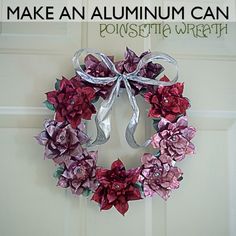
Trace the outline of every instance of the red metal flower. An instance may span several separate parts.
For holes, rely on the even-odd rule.
[[[112,87],[114,83],[109,83],[105,85],[96,84],[92,84],[82,79],[80,76],[76,75],[71,80],[74,82],[72,83],[76,83],[80,84],[81,87],[90,87],[94,89],[95,91],[95,99],[99,99],[97,98],[102,97],[104,99],[108,98],[109,95],[112,89]]]
[[[141,194],[138,187],[137,188],[136,183],[139,177],[140,172],[138,168],[131,169],[126,171],[123,163],[118,159],[112,163],[111,170],[109,170],[102,168],[98,169],[96,173],[96,177],[100,184],[93,195],[92,199],[100,204],[100,210],[107,210],[114,206],[123,216],[127,211],[129,207],[128,201],[141,199]]]
[[[172,122],[176,120],[179,115],[184,115],[186,114],[186,110],[190,107],[190,104],[187,98],[182,95],[183,94],[184,84],[182,83],[177,83],[171,86],[161,86],[157,87],[153,94],[153,92],[149,92],[144,95],[146,101],[150,103],[151,107],[149,111],[148,116],[154,118],[158,118],[163,117]],[[165,76],[162,80],[168,81],[170,80],[166,77]]]
[[[46,93],[48,102],[52,104],[54,107],[56,114],[55,119],[59,122],[68,121],[74,129],[80,124],[82,119],[90,120],[92,115],[96,112],[95,108],[91,102],[95,96],[95,90],[91,87],[83,87],[78,83],[72,83],[74,81],[63,78],[60,82],[60,86],[58,90],[56,90]]]

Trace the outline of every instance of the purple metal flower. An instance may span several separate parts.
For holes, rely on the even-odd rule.
[[[174,123],[172,123],[164,118],[161,119],[158,124],[158,132],[152,136],[151,141],[151,143],[154,148],[159,148],[162,155],[167,156],[163,159],[167,160],[167,159],[171,160],[171,158],[176,161],[180,161],[181,160],[188,154],[193,154],[195,149],[195,147],[193,143],[191,143],[191,139],[194,137],[196,130],[192,127],[188,127],[188,123],[187,118],[186,116],[182,116]]]
[[[145,55],[149,53],[148,51],[143,53],[139,56],[136,55],[131,49],[127,48],[126,49],[125,56],[124,60],[115,63],[117,69],[120,73],[125,74],[133,72],[136,69],[139,62]],[[157,76],[163,71],[163,67],[159,64],[155,64],[151,62],[149,62],[142,68],[141,69],[138,75],[143,77],[147,77],[148,78],[153,79]],[[130,81],[131,86],[135,94],[135,95],[139,93],[141,89],[146,88],[146,89],[151,88],[153,87],[151,86],[137,83],[137,82]]]
[[[108,67],[101,61],[97,58],[91,54],[90,54],[85,57],[84,62],[84,69],[86,73],[95,77],[112,77],[114,76]],[[96,96],[97,97],[101,97],[105,100],[109,95],[112,89],[112,87],[114,83],[112,82],[105,85],[103,83],[102,85],[98,84],[92,84],[82,79],[80,76],[76,75],[76,76],[71,79],[72,80],[74,84],[78,84],[78,87],[91,87],[95,90]],[[109,57],[112,62],[114,59],[113,57]]]
[[[116,62],[116,67],[119,72],[125,74],[133,72],[136,68],[140,60],[140,57],[135,54],[136,53],[131,50],[132,49],[126,48],[125,56],[124,60],[123,60]]]
[[[171,166],[167,164],[163,164],[159,159],[159,158],[149,153],[145,153],[141,159],[142,164],[141,169],[139,180],[142,183],[145,197],[147,196],[151,196],[151,197],[157,194],[158,194],[165,200],[167,200],[170,195],[170,194],[173,189],[177,189],[179,186],[179,182],[182,178],[182,172],[179,168]]]
[[[67,163],[65,166],[65,170],[64,171],[60,177],[58,182],[58,186],[65,188],[71,187],[70,188],[73,194],[79,195],[83,193],[85,192],[83,191],[92,191],[94,192],[97,187],[98,187],[96,179],[96,170],[97,152],[88,152],[85,150],[80,156],[74,157],[69,161]]]
[[[91,54],[90,54],[86,56],[84,61],[85,65],[86,73],[87,73],[95,77],[111,77],[113,76],[111,71],[109,69],[103,62],[98,60],[96,57]],[[114,59],[114,57],[110,56],[109,58],[112,62]]]
[[[150,52],[144,52],[138,57],[134,52],[128,48],[126,48],[125,57],[124,59],[120,61],[114,62],[114,57],[109,57],[114,64],[115,64],[116,68],[120,73],[125,74],[133,72],[136,69],[139,62],[145,55]],[[110,70],[103,62],[99,60],[93,55],[90,54],[86,56],[84,61],[85,65],[85,72],[95,77],[114,77],[114,74]],[[112,89],[114,82],[105,85],[101,85],[91,84],[88,82],[84,81],[78,76],[73,78],[79,82],[80,82],[80,85],[93,86],[96,92],[96,95],[105,99],[108,97]],[[163,67],[159,64],[155,64],[149,61],[144,67],[140,69],[139,76],[147,77],[148,78],[153,79],[157,76],[163,71]],[[134,94],[136,95],[144,88],[151,90],[152,86],[139,83],[138,82],[130,81],[131,86]],[[125,88],[124,83],[122,82],[120,87]]]
[[[70,160],[71,156],[76,156],[80,155],[83,151],[82,145],[89,141],[88,137],[83,131],[85,127],[81,124],[75,129],[72,128],[71,125],[64,122],[58,122],[54,120],[47,120],[44,125],[45,128],[36,138],[41,145],[45,146],[45,150],[44,154],[45,158],[49,159],[53,159],[58,164],[64,163]]]

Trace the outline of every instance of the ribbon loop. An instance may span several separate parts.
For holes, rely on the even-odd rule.
[[[123,81],[128,95],[129,101],[131,105],[133,111],[132,116],[127,126],[125,135],[127,142],[132,148],[136,148],[145,147],[150,144],[150,140],[148,140],[141,145],[138,144],[135,139],[134,136],[138,123],[139,119],[139,109],[135,97],[132,93],[132,89],[130,85],[129,81],[135,81],[139,83],[144,84],[156,86],[160,85],[164,86],[168,86],[172,85],[177,82],[178,78],[178,68],[176,60],[168,55],[167,54],[155,52],[146,54],[139,62],[135,71],[131,73],[127,74],[122,74],[117,71],[115,64],[111,61],[109,57],[102,53],[91,49],[79,49],[75,54],[72,60],[74,68],[77,74],[84,80],[92,84],[105,85],[112,82],[115,82],[109,97],[102,102],[100,107],[95,118],[96,125],[97,129],[97,135],[95,140],[87,145],[89,146],[100,145],[106,143],[110,137],[111,127],[110,117],[110,113],[113,104],[115,100],[119,93],[121,80]],[[160,75],[160,74],[154,79],[150,79],[139,75],[141,68],[154,60],[161,60],[167,62],[171,64],[175,67],[176,71],[176,75],[172,80],[167,82],[158,80],[156,80]],[[114,77],[95,77],[88,74],[82,69],[81,65],[79,60],[81,56],[85,52],[94,54],[101,58],[102,61],[107,67],[114,75]]]

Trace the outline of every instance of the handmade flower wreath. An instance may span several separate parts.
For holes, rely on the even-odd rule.
[[[163,73],[164,69],[162,64],[153,62],[162,60],[177,68],[177,64],[175,60],[166,54],[145,52],[138,57],[134,52],[127,48],[124,60],[115,62],[113,57],[107,57],[102,53],[86,49],[78,50],[73,59],[73,64],[77,75],[70,79],[63,78],[55,82],[55,90],[46,93],[47,99],[44,104],[55,113],[54,119],[45,121],[44,129],[36,138],[45,148],[44,156],[48,159],[52,159],[58,166],[53,176],[58,178],[58,186],[71,189],[74,194],[87,196],[93,194],[91,199],[100,204],[100,210],[107,210],[114,206],[123,216],[129,208],[128,201],[141,199],[145,197],[159,195],[166,200],[173,189],[177,189],[184,173],[174,164],[184,159],[186,155],[194,153],[194,146],[191,142],[196,130],[188,125],[186,111],[190,106],[189,100],[183,96],[184,84],[177,82],[178,72],[171,82]],[[141,167],[126,170],[124,165],[120,159],[113,162],[110,170],[96,165],[98,152],[86,149],[89,147],[103,144],[109,139],[111,128],[109,114],[114,101],[119,94],[120,88],[126,89],[131,106],[134,111],[126,130],[126,140],[132,148],[145,147],[151,144],[156,154],[146,153],[141,157]],[[139,110],[135,98],[139,94],[151,105],[147,116],[152,118],[156,133],[148,140],[144,144],[140,145],[135,141],[134,134],[139,118]],[[84,120],[90,120],[94,113],[97,113],[95,120],[97,128],[97,136],[93,143],[86,133]],[[104,100],[97,112],[94,105],[100,97]],[[84,52],[88,53],[82,65],[79,59]]]

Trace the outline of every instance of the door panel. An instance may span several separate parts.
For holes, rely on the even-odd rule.
[[[55,235],[59,236],[128,235],[133,234],[137,236],[190,236],[231,236],[236,235],[235,220],[236,209],[234,200],[236,196],[234,182],[236,175],[235,164],[235,141],[236,100],[234,72],[236,65],[236,49],[232,41],[236,37],[236,33],[232,30],[230,36],[223,39],[208,41],[174,38],[120,38],[114,35],[106,38],[99,38],[98,24],[93,23],[73,24],[62,23],[24,24],[6,23],[1,26],[0,43],[0,142],[2,153],[2,170],[0,174],[1,191],[0,200],[0,236],[8,236]],[[75,51],[82,47],[96,48],[108,54],[121,58],[126,45],[139,53],[148,49],[167,52],[174,56],[179,64],[180,80],[185,82],[185,94],[191,101],[192,107],[189,113],[190,121],[198,130],[194,143],[198,154],[189,157],[179,164],[184,173],[184,178],[179,189],[173,193],[167,203],[158,197],[141,201],[131,202],[129,211],[124,218],[114,210],[100,212],[99,207],[88,199],[73,196],[70,192],[64,191],[56,186],[56,180],[51,177],[55,167],[51,162],[43,160],[43,150],[32,137],[41,130],[43,120],[53,115],[41,106],[45,98],[44,93],[52,89],[55,79],[63,75],[69,78],[74,75],[71,59]],[[128,168],[139,165],[139,157],[149,149],[134,150],[129,147],[124,138],[125,129],[132,112],[125,90],[114,104],[112,112],[112,129],[111,138],[108,143],[98,148],[99,152],[99,164],[108,167],[115,159],[120,158]],[[138,99],[141,115],[136,137],[141,142],[152,134],[151,121],[145,118],[148,107],[142,99]],[[94,137],[95,131],[94,122],[89,122],[88,127],[89,133]],[[187,51],[185,44],[192,45]],[[235,29],[233,23],[230,28]]]

